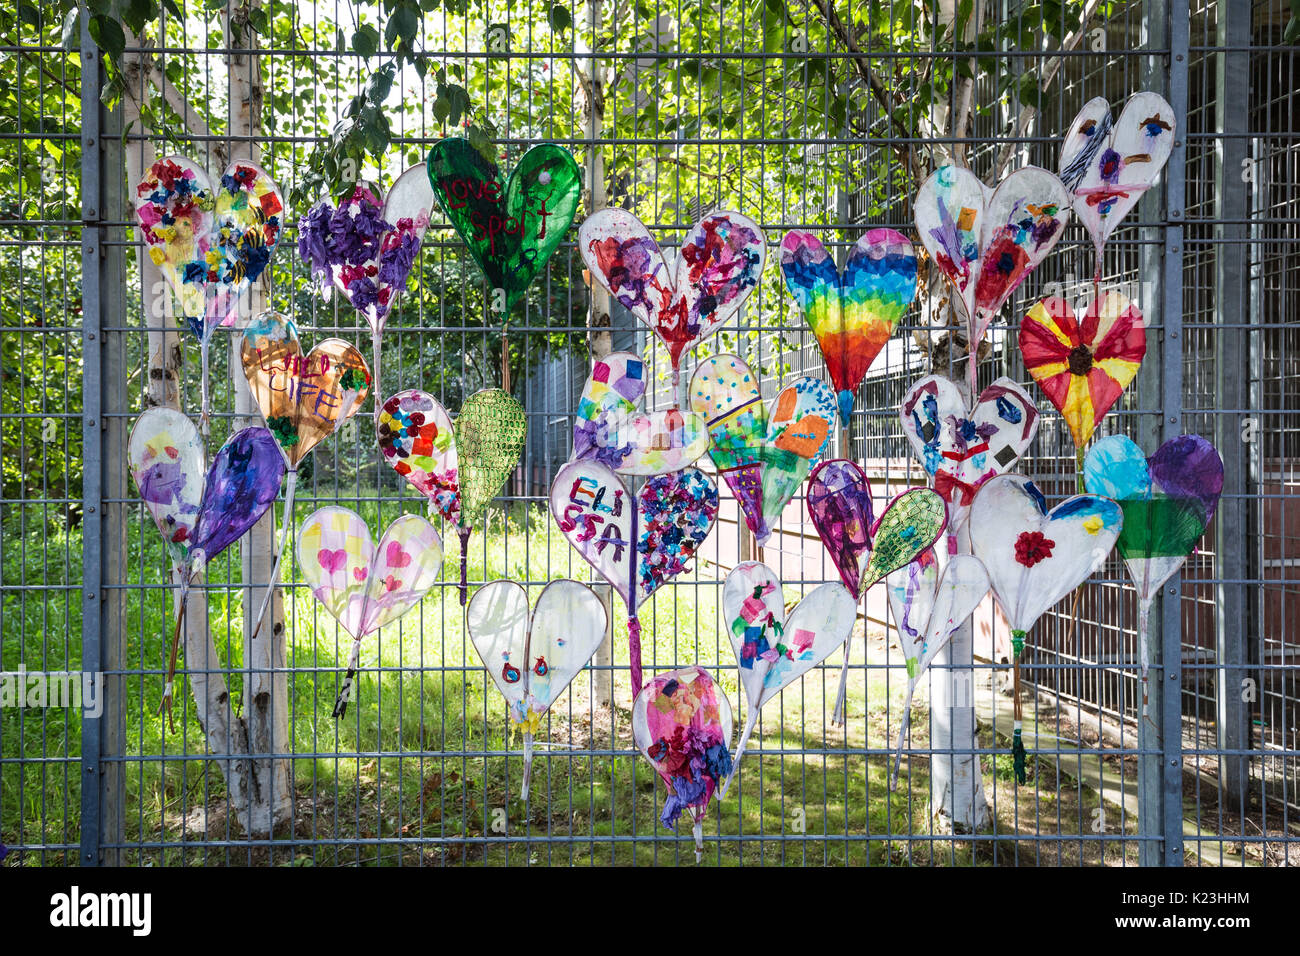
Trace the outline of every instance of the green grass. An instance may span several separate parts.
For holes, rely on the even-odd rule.
[[[676,836],[657,824],[665,789],[631,743],[624,612],[615,600],[614,708],[596,702],[595,673],[585,670],[553,708],[539,742],[529,803],[520,801],[521,740],[510,739],[505,704],[488,680],[466,636],[457,591],[459,548],[451,535],[443,581],[419,607],[363,644],[362,675],[343,721],[330,716],[350,642],[304,587],[293,588],[286,599],[293,818],[270,847],[249,848],[226,813],[225,786],[218,767],[201,757],[205,747],[186,684],[177,697],[177,735],[168,735],[157,711],[172,610],[163,549],[153,528],[134,519],[129,530],[129,589],[122,593],[123,664],[125,677],[124,726],[127,756],[166,756],[125,765],[125,843],[184,842],[183,848],[129,848],[121,862],[302,864],[519,863],[694,863],[689,826]],[[887,659],[899,669],[853,673],[846,728],[830,728],[828,720],[841,658],[837,654],[767,707],[726,801],[712,803],[705,826],[706,862],[783,864],[948,863],[992,862],[993,844],[930,838],[927,762],[909,759],[899,792],[887,789],[888,765],[905,682],[897,653]],[[71,710],[0,710],[0,841],[23,849],[9,858],[12,863],[73,863],[80,830],[80,719]],[[81,603],[77,590],[18,591],[15,583],[80,584],[78,532],[45,526],[4,529],[3,660],[5,670],[79,668]],[[738,685],[732,654],[717,623],[720,570],[702,561],[682,586],[664,590],[642,616],[646,674],[697,661],[712,670],[735,706]],[[539,510],[518,508],[508,516],[496,510],[469,543],[470,581],[501,578],[542,582],[567,575],[588,581],[590,572]],[[225,555],[209,568],[210,626],[222,661],[241,660],[243,626],[238,564]],[[1009,792],[1002,805],[1024,814],[1008,780],[988,775],[985,784]],[[238,711],[243,681],[235,670],[227,680]],[[373,530],[380,524],[374,503],[357,508]],[[924,705],[914,718],[915,743],[924,746]],[[872,662],[887,660],[882,635],[876,634]],[[1082,793],[1065,817],[1085,811]],[[1000,827],[1023,828],[999,812]],[[854,643],[860,661],[864,646],[860,627]],[[1067,818],[1061,832],[1085,832]],[[384,522],[398,511],[385,503]]]

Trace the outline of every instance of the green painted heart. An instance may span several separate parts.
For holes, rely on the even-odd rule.
[[[872,550],[862,563],[861,577],[863,590],[894,571],[907,565],[938,540],[947,523],[946,510],[943,500],[937,493],[929,489],[914,489],[898,496],[891,501],[874,528]]]
[[[493,288],[503,290],[505,311],[511,310],[560,244],[576,214],[581,188],[581,172],[570,152],[553,144],[541,144],[526,152],[506,182],[497,167],[462,138],[447,138],[433,145],[427,160],[430,183],[447,217],[468,246],[472,256]]]
[[[453,428],[458,459],[460,502],[459,525],[464,528],[471,526],[501,489],[518,462],[525,443],[526,421],[524,408],[517,400],[501,389],[485,389],[470,396],[455,420]]]

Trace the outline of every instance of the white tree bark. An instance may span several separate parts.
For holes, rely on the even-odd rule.
[[[584,97],[583,114],[584,132],[589,142],[585,158],[586,193],[584,198],[587,216],[608,205],[604,160],[596,141],[603,134],[605,102],[604,97],[604,68],[594,53],[602,23],[601,0],[587,0],[586,34],[591,42],[589,65],[585,71],[577,61],[574,65]],[[596,700],[606,706],[613,706],[612,676],[613,606],[613,588],[606,583],[596,582],[591,585],[605,607],[607,615],[606,636],[595,653],[594,689]],[[612,353],[611,308],[608,292],[598,283],[588,277],[589,301],[588,323],[590,352],[593,360],[601,359]],[[576,54],[581,45],[581,33],[574,45]]]
[[[240,542],[245,645],[243,650],[245,683],[244,712],[250,754],[285,754],[288,748],[286,653],[283,596],[277,587],[266,622],[256,638],[251,637],[260,598],[270,580],[276,545],[276,509],[274,505]],[[228,54],[229,158],[261,162],[263,84],[253,34],[247,18],[260,4],[259,0],[228,0],[224,18],[226,40],[231,50],[249,50]],[[252,760],[252,790],[250,794],[250,824],[254,832],[267,833],[288,819],[291,813],[289,760],[262,757]],[[237,332],[230,333],[230,368],[237,428],[261,424],[260,414],[243,373]],[[266,309],[269,268],[249,290],[235,325]],[[292,515],[284,514],[282,521],[292,521]],[[287,554],[284,564],[293,564]]]
[[[281,674],[281,687],[266,689],[261,681],[246,682],[248,700],[254,701],[259,694],[280,694],[277,705],[250,706],[247,719],[235,716],[208,620],[208,599],[202,575],[194,583],[188,599],[183,638],[186,665],[194,698],[195,712],[211,752],[228,756],[215,762],[226,781],[229,803],[241,827],[252,836],[264,836],[288,816],[288,772],[246,759],[247,753],[285,752],[288,733],[268,739],[261,716],[268,711],[279,714],[280,725],[285,725],[287,691]],[[179,115],[195,142],[199,158],[211,174],[222,171],[230,158],[230,143],[213,140],[207,123],[165,76],[157,61],[149,53],[129,53],[123,65],[126,90],[122,108],[125,127],[144,136],[125,151],[125,171],[128,196],[158,156],[149,138],[159,131],[146,128],[141,113],[143,103],[161,98]],[[184,343],[162,275],[139,243],[136,256],[140,269],[141,293],[148,338],[147,407],[160,406],[181,409],[180,381]],[[277,601],[276,620],[283,667],[283,627]],[[265,666],[246,650],[245,661],[265,674]],[[243,116],[245,136],[254,128],[251,110]],[[143,48],[139,37],[128,37],[127,48]],[[180,575],[174,572],[171,582],[179,589]],[[231,369],[238,371],[242,366],[235,360]],[[245,608],[251,604],[246,593]]]
[[[937,654],[931,672],[931,745],[936,750],[955,750],[953,754],[936,754],[931,761],[931,814],[946,823],[956,832],[973,832],[986,829],[991,821],[978,758],[974,701],[973,624],[969,617],[954,633],[948,645]],[[964,526],[957,534],[958,553],[971,554],[969,531]]]

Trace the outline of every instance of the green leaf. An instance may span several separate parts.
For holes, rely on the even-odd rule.
[[[832,130],[837,132],[845,127],[846,122],[847,112],[847,100],[845,96],[837,94],[832,99],[830,106],[830,121],[832,125]]]
[[[126,0],[121,6],[121,13],[122,21],[130,28],[132,32],[138,34],[142,32],[145,26],[155,13],[157,8],[148,0]]]
[[[472,102],[467,91],[463,87],[452,84],[440,89],[440,94],[445,92],[450,105],[449,122],[453,125],[458,125],[463,117],[469,114],[472,109]]]
[[[387,149],[391,139],[391,131],[385,115],[381,112],[376,112],[374,118],[365,128],[365,138],[370,151],[379,160]]]
[[[96,15],[90,20],[89,29],[91,37],[99,47],[112,58],[118,59],[123,55],[126,41],[125,34],[120,23],[107,15]]]
[[[61,43],[64,48],[71,50],[78,49],[80,42],[80,24],[79,17],[80,7],[72,7],[67,13],[64,20],[61,37]]]
[[[391,49],[399,46],[412,47],[420,26],[420,12],[416,3],[404,2],[393,10],[385,29],[385,41]]]
[[[567,7],[556,4],[551,6],[548,12],[548,21],[553,31],[560,32],[567,30],[572,26],[573,20],[571,12]]]
[[[353,34],[351,40],[352,48],[355,52],[364,57],[369,57],[377,54],[379,43],[379,33],[374,27],[368,24],[361,24]]]
[[[956,13],[955,22],[955,32],[958,37],[964,37],[973,12],[973,0],[961,0]]]
[[[1283,36],[1283,42],[1286,44],[1294,44],[1300,37],[1300,0],[1291,0],[1290,5],[1291,13],[1291,17],[1285,29]]]
[[[492,141],[492,137],[495,133],[495,129],[490,127],[486,129],[474,124],[467,129],[469,143],[486,159],[494,165],[499,161]]]
[[[390,61],[370,76],[363,91],[366,100],[376,108],[382,106],[392,88],[396,72],[396,65]]]
[[[1018,97],[1022,106],[1037,106],[1039,97],[1039,86],[1036,72],[1030,71],[1021,77],[1018,86]]]

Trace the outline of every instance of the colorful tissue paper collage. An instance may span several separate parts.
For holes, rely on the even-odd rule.
[[[869,591],[882,581],[906,662],[906,699],[889,786],[896,787],[913,695],[929,665],[990,594],[1014,637],[1014,776],[1025,782],[1020,662],[1039,618],[1082,585],[1117,549],[1141,604],[1141,677],[1148,680],[1147,620],[1152,599],[1206,533],[1223,485],[1223,463],[1208,441],[1186,434],[1148,451],[1118,432],[1093,441],[1134,380],[1148,347],[1141,305],[1100,286],[1107,240],[1168,160],[1178,119],[1158,94],[1139,92],[1115,119],[1106,100],[1088,102],[1061,142],[1059,172],[1026,166],[989,185],[964,166],[935,168],[914,196],[914,233],[870,226],[845,242],[828,231],[792,229],[774,246],[758,222],[735,210],[710,211],[666,249],[631,209],[606,208],[580,218],[582,171],[567,149],[546,143],[524,151],[508,173],[463,139],[444,138],[384,192],[371,182],[312,207],[298,220],[296,250],[324,296],[337,292],[366,322],[372,337],[369,361],[353,343],[326,337],[304,354],[293,319],[275,312],[238,317],[241,295],[269,274],[287,210],[267,169],[237,160],[214,181],[196,162],[172,155],[157,161],[137,188],[136,219],[150,256],[204,350],[216,327],[236,322],[248,385],[265,427],[240,431],[206,464],[205,433],[175,409],[151,409],[137,420],[128,452],[135,483],[169,550],[181,592],[175,624],[179,639],[189,589],[202,587],[202,568],[272,508],[286,481],[278,562],[287,548],[298,469],[310,451],[373,400],[374,454],[426,498],[430,517],[400,516],[378,536],[353,510],[326,504],[301,524],[292,553],[312,594],[352,640],[334,711],[342,720],[362,669],[366,640],[443,588],[443,535],[454,528],[463,548],[459,592],[468,636],[524,745],[523,799],[549,710],[612,635],[609,607],[587,583],[560,578],[536,593],[520,581],[468,581],[464,556],[470,535],[516,472],[530,425],[507,374],[451,410],[416,383],[388,397],[378,391],[382,331],[440,214],[486,280],[485,310],[500,331],[555,251],[573,240],[589,279],[643,325],[651,348],[594,355],[573,419],[570,459],[555,472],[548,498],[554,526],[626,610],[632,737],[666,788],[660,824],[672,830],[687,816],[699,858],[707,809],[726,795],[765,704],[844,648],[833,722],[844,723],[852,633]],[[922,376],[902,395],[897,421],[927,484],[881,498],[847,441],[862,383],[917,299],[920,262],[933,262],[966,335],[966,374]],[[733,742],[733,705],[708,669],[695,665],[648,676],[643,672],[640,611],[669,583],[692,568],[716,525],[725,492],[759,558],[734,564],[722,581],[719,633],[734,652],[746,719]],[[820,347],[825,372],[771,383],[756,370],[755,353],[695,355],[759,290],[770,251],[791,301]],[[1065,234],[1074,215],[1091,237],[1097,269],[1088,303],[1047,296],[1024,312],[1013,337],[1031,384],[1002,376],[977,391],[979,346],[1009,300]],[[799,497],[838,578],[795,599],[763,555]],[[1017,466],[1047,425],[1039,397],[1055,408],[1078,453],[1078,494],[1053,502]],[[655,344],[669,356],[668,407],[648,411]],[[176,638],[163,703],[172,702]]]

